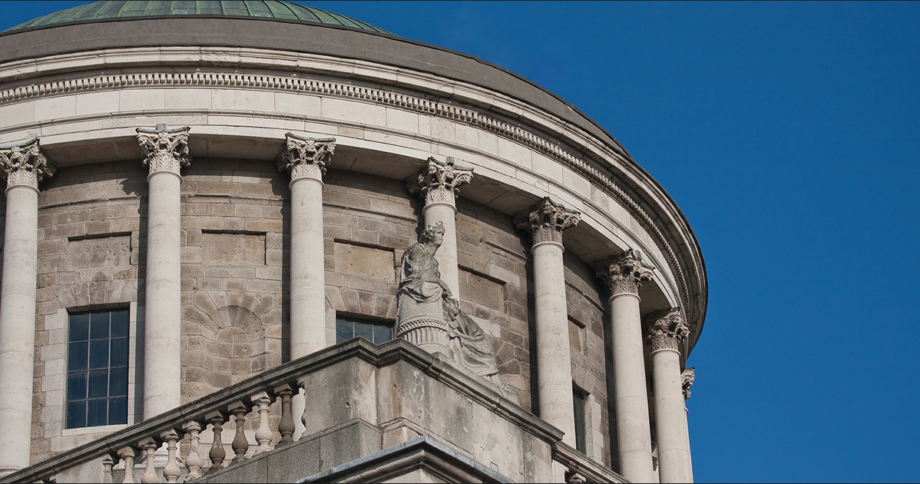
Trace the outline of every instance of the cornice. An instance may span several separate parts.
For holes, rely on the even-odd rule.
[[[396,107],[482,128],[535,149],[583,176],[618,202],[648,230],[668,260],[676,279],[682,302],[690,313],[694,311],[687,277],[674,250],[662,231],[634,198],[615,182],[611,175],[597,167],[606,165],[624,170],[623,174],[633,178],[635,186],[645,186],[666,212],[681,226],[681,236],[689,247],[696,247],[696,242],[684,218],[656,183],[643,183],[649,176],[635,167],[633,161],[579,128],[548,113],[535,111],[527,105],[474,86],[454,86],[447,95],[474,105],[496,104],[504,107],[495,110],[505,116],[514,116],[542,130],[556,134],[570,146],[580,147],[587,156],[581,157],[571,153],[562,145],[534,132],[471,108],[419,97],[389,89],[356,85],[328,80],[298,78],[290,75],[217,72],[149,72],[104,74],[63,80],[57,80],[0,90],[0,105],[49,96],[114,89],[149,87],[218,87],[301,92],[346,98]],[[350,66],[352,72],[347,74],[340,69],[328,66],[325,71],[380,80],[388,66],[376,66],[365,61],[363,66],[368,72],[358,76],[356,62],[342,61]],[[414,75],[398,69],[397,75],[388,77],[401,77],[408,88],[425,90],[423,84],[434,84],[424,75],[418,74],[410,81],[405,79]],[[0,67],[0,78],[23,77],[12,72],[25,67],[26,61],[17,61]],[[701,258],[694,254],[687,254],[689,263],[699,267],[700,295],[705,298],[705,276]],[[46,74],[53,69],[37,69],[33,62],[32,76]],[[313,61],[329,63],[332,58],[309,56]],[[276,63],[285,56],[283,52],[273,52]],[[56,61],[74,65],[72,56],[69,63],[60,58]],[[701,321],[703,314],[698,314],[694,321]],[[263,52],[247,52],[253,57]],[[302,62],[298,62],[300,70],[306,69]],[[375,67],[379,72],[370,73]],[[194,48],[199,52],[205,48]]]

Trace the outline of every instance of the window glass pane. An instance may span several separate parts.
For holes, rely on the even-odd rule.
[[[111,311],[111,338],[128,337],[129,335],[129,314],[128,310],[123,310],[119,311]]]
[[[120,368],[114,368],[110,370],[109,392],[108,396],[123,396],[127,395],[128,376],[127,372],[127,368],[124,367]]]
[[[109,418],[108,425],[127,424],[127,397],[119,397],[115,398],[109,399]]]
[[[109,315],[108,311],[103,313],[96,313],[90,314],[90,339],[94,340],[105,339],[109,338]]]
[[[69,400],[85,399],[87,391],[87,373],[83,371],[79,372],[72,372],[68,375],[67,398]]]
[[[108,365],[109,340],[90,341],[90,369],[106,368]]]
[[[108,384],[108,370],[95,370],[89,372],[88,385],[88,398],[98,398],[107,396]]]
[[[336,319],[336,344],[341,343],[349,340],[353,338],[354,334],[353,323],[350,321],[340,319]]]
[[[67,403],[67,428],[78,428],[86,426],[86,401],[77,401]]]
[[[128,365],[128,338],[111,339],[111,356],[110,367],[120,367]]]
[[[575,418],[575,427],[576,449],[582,452],[586,452],[586,443],[585,436],[586,432],[585,417],[585,407],[584,403],[585,397],[583,393],[578,390],[574,390],[573,395],[573,402]]]
[[[390,327],[386,325],[375,325],[374,330],[374,340],[372,340],[374,343],[379,345],[392,339],[392,331]]]
[[[89,339],[89,314],[81,314],[79,315],[71,315],[69,319],[70,323],[69,341],[80,341]]]
[[[108,399],[101,399],[99,400],[89,400],[87,403],[87,426],[99,426],[107,424],[107,407]]]
[[[363,337],[369,341],[373,343],[373,336],[374,330],[373,326],[369,324],[355,321],[354,323],[355,329],[355,337]]]
[[[68,368],[69,371],[78,371],[87,369],[88,355],[88,342],[84,341],[73,343],[69,343]]]

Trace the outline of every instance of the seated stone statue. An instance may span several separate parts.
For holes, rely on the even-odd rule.
[[[398,290],[398,323],[402,324],[421,318],[441,319],[443,314],[442,305],[442,298],[451,296],[449,287],[440,277],[438,262],[433,256],[443,241],[444,227],[440,222],[434,225],[428,226],[417,243],[411,245],[405,252],[402,259],[402,267],[400,284]]]
[[[441,222],[427,227],[417,243],[411,245],[405,252],[402,259],[401,278],[397,295],[397,336],[410,342],[432,354],[442,354],[449,360],[455,361],[459,367],[467,369],[480,376],[487,377],[498,373],[492,340],[474,320],[459,309],[459,302],[453,298],[449,287],[440,277],[438,263],[434,256],[443,241],[444,228]]]

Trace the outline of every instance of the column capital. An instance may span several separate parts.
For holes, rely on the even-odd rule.
[[[325,173],[335,151],[336,138],[317,138],[303,137],[290,133],[286,133],[285,149],[278,155],[277,164],[279,171],[291,173],[291,183],[303,178],[313,179],[322,182],[322,178]]]
[[[663,349],[670,349],[679,351],[680,347],[683,342],[690,335],[689,327],[685,324],[679,308],[674,308],[654,314],[650,319],[650,323],[646,328],[646,342],[652,346],[652,352]]]
[[[0,168],[3,172],[7,180],[7,190],[15,186],[25,186],[38,191],[38,183],[45,177],[52,177],[56,170],[53,166],[41,152],[39,139],[37,138],[19,144],[0,147]]]
[[[190,127],[167,129],[165,124],[158,124],[155,129],[137,128],[137,138],[144,157],[143,164],[149,167],[149,176],[162,172],[168,172],[179,176],[181,167],[189,166],[191,159],[188,144]]]
[[[473,169],[456,165],[453,157],[447,157],[446,162],[441,162],[433,157],[429,157],[428,166],[419,173],[415,179],[410,180],[407,184],[407,189],[412,193],[420,193],[424,200],[426,207],[433,204],[446,204],[455,208],[455,201],[460,185],[471,182],[473,174]]]
[[[695,375],[695,367],[688,367],[683,370],[681,374],[682,388],[683,394],[685,399],[689,399],[691,394],[690,389],[694,383]]]
[[[601,278],[611,291],[612,295],[627,294],[637,295],[642,282],[651,281],[655,267],[643,260],[641,250],[630,249],[620,256],[609,259],[600,266],[597,271],[597,276]]]
[[[561,204],[556,203],[548,197],[544,197],[541,201],[534,205],[529,212],[517,216],[514,221],[515,225],[520,229],[531,232],[534,245],[545,242],[550,242],[562,245],[562,232],[567,228],[577,225],[581,217],[581,213],[575,210],[568,209]]]

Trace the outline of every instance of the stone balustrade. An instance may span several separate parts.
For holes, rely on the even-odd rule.
[[[70,482],[100,475],[98,482],[190,482],[260,482],[259,471],[267,476],[261,482],[271,482],[272,472],[292,468],[281,480],[307,479],[358,464],[365,465],[375,455],[386,455],[416,447],[409,445],[421,438],[446,453],[432,464],[451,467],[459,480],[484,472],[501,482],[505,478],[514,481],[625,482],[620,476],[561,442],[563,433],[496,392],[477,377],[468,375],[406,342],[397,339],[376,347],[363,339],[354,339],[293,361],[198,400],[182,406],[4,477],[0,482]],[[359,437],[345,433],[338,437],[349,446],[362,447],[359,453],[342,452],[341,462],[318,459],[312,471],[305,463],[311,452],[318,455],[322,440],[346,428],[358,428]],[[308,430],[295,442],[291,398],[302,389],[308,404],[301,418]],[[445,398],[460,399],[474,406],[468,418],[431,411],[446,404]],[[487,449],[488,455],[475,455],[500,433],[507,439],[519,440],[516,446],[504,441],[501,449]],[[252,450],[244,431],[247,415],[258,426],[254,434],[258,447]],[[228,454],[222,436],[225,426],[234,429]],[[201,434],[210,428],[214,439],[208,447],[200,442]],[[280,402],[280,419],[269,417],[271,403]],[[378,415],[379,402],[388,401],[393,407]],[[413,398],[394,403],[392,397],[411,393]],[[180,461],[178,447],[187,448],[187,455]],[[99,465],[98,471],[87,472],[85,467]],[[505,445],[521,450],[509,454]],[[453,420],[464,420],[455,430]],[[454,434],[462,427],[464,437]],[[476,463],[491,463],[491,469]]]

